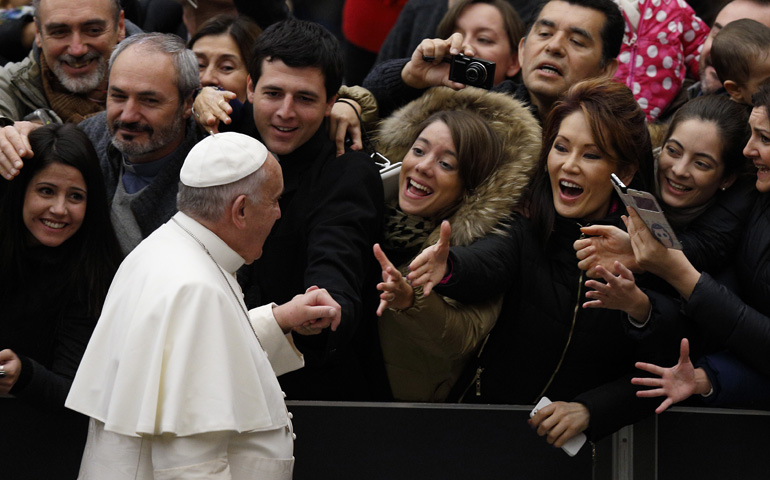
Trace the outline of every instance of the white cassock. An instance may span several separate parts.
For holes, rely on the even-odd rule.
[[[191,235],[171,220],[142,242],[121,264],[107,296],[103,310],[75,378],[65,405],[92,418],[79,479],[116,480],[126,478],[290,479],[293,467],[293,436],[290,417],[276,376],[304,366],[304,361],[288,335],[284,335],[272,314],[272,304],[249,311],[250,324],[246,317],[241,290],[233,274],[245,261],[212,231],[180,212],[173,218],[207,247],[211,257]]]

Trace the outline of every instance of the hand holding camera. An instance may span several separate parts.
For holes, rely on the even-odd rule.
[[[414,88],[422,89],[442,85],[458,90],[468,85],[490,88],[494,77],[494,62],[488,62],[481,59],[473,58],[475,53],[470,45],[463,45],[464,39],[460,32],[452,34],[448,39],[427,39],[423,40],[401,72],[402,78],[406,84]]]

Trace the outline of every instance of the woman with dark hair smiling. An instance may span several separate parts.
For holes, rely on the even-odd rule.
[[[572,87],[550,113],[545,124],[539,164],[524,203],[525,213],[514,218],[507,236],[488,236],[467,247],[453,247],[450,252],[445,235],[434,247],[429,247],[411,264],[410,278],[414,284],[461,301],[469,298],[482,299],[503,292],[505,301],[498,319],[476,361],[471,363],[453,392],[461,402],[534,404],[545,395],[555,402],[539,409],[530,422],[539,435],[547,435],[548,443],[560,446],[583,431],[591,439],[598,439],[653,412],[654,403],[637,398],[630,381],[635,361],[648,358],[653,348],[626,335],[618,311],[581,309],[585,294],[584,275],[577,266],[572,243],[581,236],[580,227],[590,224],[619,224],[623,208],[614,191],[609,175],[613,173],[629,184],[643,162],[652,162],[651,144],[644,115],[628,88],[605,78],[581,82]]]
[[[724,96],[705,96],[694,99],[683,106],[675,115],[664,139],[663,146],[656,161],[655,194],[670,224],[684,245],[684,253],[695,264],[713,274],[720,273],[732,258],[755,198],[755,190],[748,175],[748,164],[741,150],[749,138],[748,113],[744,107]],[[661,316],[663,298],[659,298],[654,309],[648,295],[636,286],[632,272],[643,272],[635,260],[629,235],[624,231],[612,226],[590,226],[581,230],[590,237],[575,242],[580,267],[593,270],[608,283],[590,281],[585,284],[595,290],[586,294],[591,300],[585,307],[615,308],[627,312],[637,326],[642,326],[653,316]],[[645,286],[661,291],[670,290],[655,278],[641,279]],[[668,311],[665,315],[677,317]]]
[[[9,478],[76,478],[85,441],[87,418],[64,408],[64,403],[80,361],[97,320],[110,283],[121,259],[121,253],[111,225],[104,183],[96,154],[86,135],[73,124],[44,126],[31,133],[28,140],[36,155],[27,160],[19,176],[14,180],[0,183],[0,298],[4,309],[0,321],[0,410],[0,449],[7,460],[2,465],[3,475]],[[32,450],[36,460],[29,461]]]
[[[636,213],[631,210],[627,224],[636,259],[640,266],[669,282],[683,298],[682,310],[692,325],[706,340],[719,344],[726,351],[710,356],[695,366],[689,358],[689,343],[686,338],[681,340],[679,361],[673,368],[663,368],[651,363],[639,364],[639,368],[661,378],[635,378],[634,383],[652,388],[637,393],[644,397],[666,397],[658,408],[659,412],[695,394],[711,397],[710,403],[770,408],[770,281],[770,82],[765,82],[753,97],[754,107],[749,118],[751,136],[742,153],[756,166],[755,186],[759,194],[749,218],[733,264],[738,287],[735,293],[719,283],[708,272],[699,272],[682,252],[665,249],[654,240]]]

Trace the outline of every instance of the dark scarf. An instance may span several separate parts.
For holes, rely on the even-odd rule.
[[[393,201],[385,206],[384,220],[385,221],[383,246],[385,250],[400,250],[418,248],[422,245],[436,226],[435,222],[425,218],[405,213],[398,206],[397,201]]]
[[[41,77],[44,91],[52,110],[66,123],[77,123],[104,110],[105,106],[105,99],[93,98],[96,96],[101,97],[106,95],[106,77],[98,88],[87,94],[77,94],[70,92],[63,87],[47,63],[42,52],[40,58]]]

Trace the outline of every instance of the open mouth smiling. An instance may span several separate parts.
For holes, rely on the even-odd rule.
[[[564,180],[560,180],[559,185],[560,191],[562,195],[568,198],[574,198],[579,197],[583,193],[584,189],[579,185],[569,181]]]
[[[288,133],[297,130],[298,127],[283,127],[275,125],[273,125],[274,128],[280,132],[284,133]]]
[[[68,66],[74,69],[80,69],[85,67],[93,63],[93,59],[84,59],[84,60],[77,62],[66,62]]]
[[[692,188],[681,184],[674,181],[668,178],[666,178],[666,183],[675,191],[684,193],[685,192],[692,190]]]
[[[431,195],[433,192],[433,190],[426,186],[418,182],[411,178],[408,178],[406,184],[406,191],[414,196],[423,197]]]
[[[41,219],[41,223],[47,227],[53,229],[60,230],[58,229],[62,229],[68,224],[64,223],[51,221],[52,220]]]

